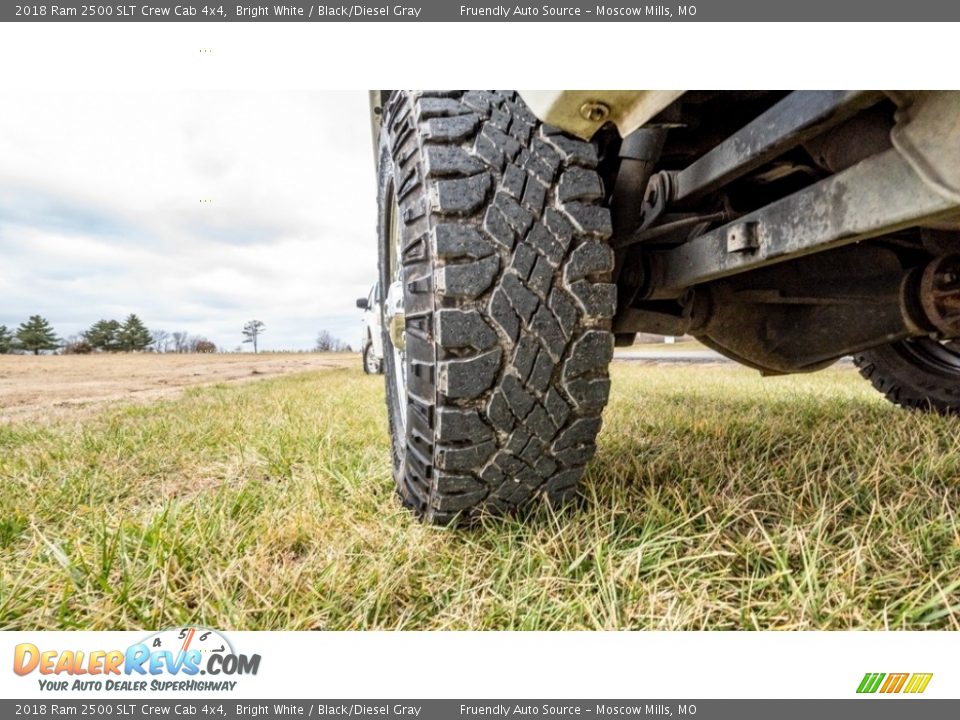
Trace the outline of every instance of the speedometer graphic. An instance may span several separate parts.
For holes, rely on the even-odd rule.
[[[163,630],[147,637],[142,641],[153,651],[167,651],[172,653],[174,657],[192,650],[199,651],[204,658],[215,653],[222,653],[235,654],[232,644],[223,634],[216,630],[197,626],[190,626]]]

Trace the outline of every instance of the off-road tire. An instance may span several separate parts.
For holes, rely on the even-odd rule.
[[[609,390],[608,367],[615,343],[609,325],[615,308],[616,288],[609,281],[613,265],[609,211],[601,206],[603,194],[594,146],[540,123],[514,92],[396,92],[383,106],[379,162],[381,288],[388,288],[387,227],[391,191],[399,204],[405,315],[406,397],[398,398],[392,347],[385,328],[385,370],[397,488],[402,501],[424,519],[440,524],[481,514],[510,512],[541,496],[558,503],[574,495],[585,465],[592,456]],[[397,412],[407,414],[404,429]]]
[[[373,352],[373,347],[372,342],[368,340],[364,345],[362,353],[362,359],[363,369],[365,374],[383,374],[383,363],[382,358],[377,364],[377,369],[375,372],[370,369],[370,357]]]
[[[923,339],[916,341],[904,341],[878,347],[855,356],[854,360],[862,376],[870,381],[874,387],[893,403],[906,408],[948,414],[960,413],[960,354],[956,355],[955,366],[950,352],[939,361],[930,340]]]

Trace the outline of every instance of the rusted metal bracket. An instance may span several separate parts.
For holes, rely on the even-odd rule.
[[[672,173],[672,194],[670,200],[676,202],[691,199],[716,189],[750,172],[833,125],[840,123],[885,97],[878,91],[795,91],[786,97],[683,170]]]
[[[929,220],[960,213],[960,203],[941,195],[919,177],[906,160],[895,150],[889,150],[770,205],[740,218],[736,222],[713,230],[671,250],[652,253],[649,297],[655,299],[678,298],[687,288],[724,277],[885,234]],[[753,229],[740,240],[735,228],[750,224]]]

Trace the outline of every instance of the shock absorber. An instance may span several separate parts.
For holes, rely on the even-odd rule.
[[[611,217],[613,229],[613,243],[615,247],[619,238],[626,237],[636,230],[640,223],[642,215],[642,200],[648,183],[662,151],[668,129],[659,126],[638,129],[624,139],[619,150],[620,164],[611,197]],[[637,288],[643,283],[644,268],[642,258],[631,256],[631,248],[623,248],[615,251],[615,264],[613,278],[618,287],[618,310],[629,307]],[[617,345],[632,345],[635,333],[617,334]]]

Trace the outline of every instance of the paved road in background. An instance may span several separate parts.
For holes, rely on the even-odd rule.
[[[630,349],[615,351],[614,360],[653,362],[668,364],[675,363],[685,364],[708,363],[734,363],[731,360],[712,350],[673,350],[665,351],[650,349]]]
[[[616,350],[614,357],[615,361],[667,364],[709,364],[713,363],[732,364],[738,364],[713,350],[687,350],[667,351],[651,349]],[[852,357],[843,357],[836,363],[839,365],[852,365]]]

